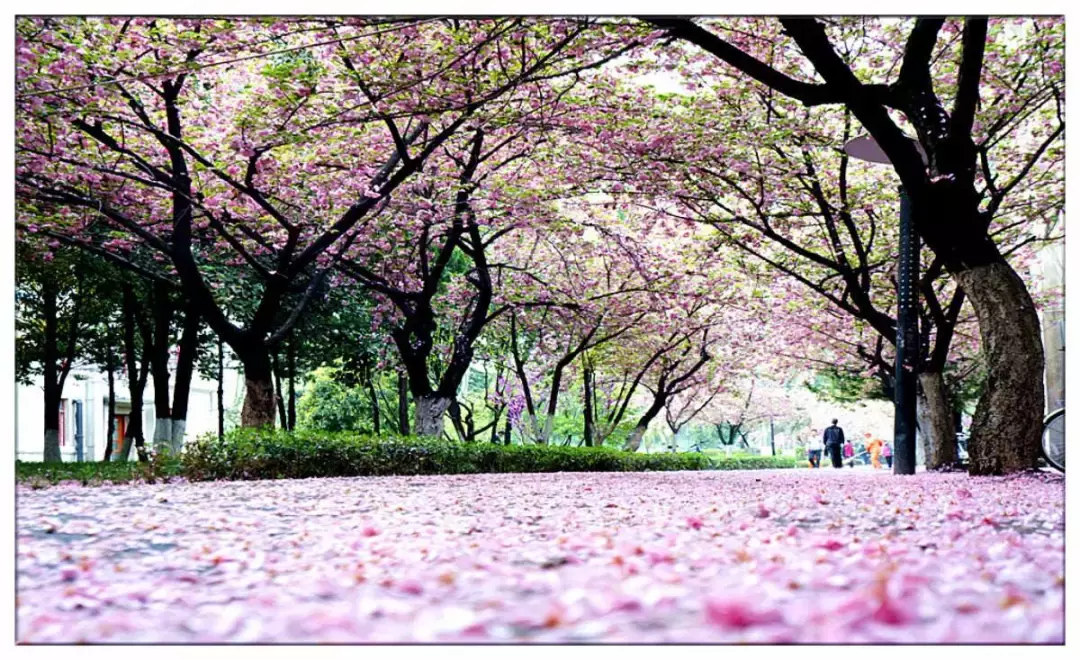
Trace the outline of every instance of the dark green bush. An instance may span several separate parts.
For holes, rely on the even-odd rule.
[[[205,438],[186,448],[183,457],[184,474],[191,480],[297,478],[324,477],[539,472],[639,471],[701,470],[709,468],[709,459],[697,454],[630,454],[616,449],[551,446],[496,445],[488,443],[458,443],[408,437],[373,437],[354,434],[307,431],[293,432],[240,429],[227,435],[225,439]]]
[[[798,467],[798,460],[791,457],[753,456],[710,456],[702,453],[654,454],[629,453],[613,448],[595,448],[450,442],[410,437],[366,436],[348,432],[297,431],[293,433],[238,428],[221,440],[208,436],[185,448],[181,460],[157,457],[152,463],[16,463],[18,481],[41,486],[72,480],[86,485],[140,481],[152,482],[182,476],[192,480],[226,480],[328,477],[494,473],[706,470],[736,470]]]

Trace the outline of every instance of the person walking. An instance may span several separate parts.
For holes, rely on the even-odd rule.
[[[813,445],[812,434],[807,440],[808,452],[807,450],[808,459],[811,468],[820,468],[820,463],[822,454],[822,450],[819,448],[814,448]]]
[[[834,468],[842,468],[843,464],[842,455],[842,448],[845,442],[844,433],[842,428],[838,426],[838,420],[833,418],[831,426],[825,429],[823,436],[823,443],[825,447],[825,451],[831,459]]]
[[[870,434],[866,434],[868,439],[867,448],[871,456],[871,461],[873,469],[881,469],[881,465],[880,461],[883,443],[880,439],[872,437]]]
[[[886,462],[889,469],[892,469],[893,463],[892,452],[891,447],[889,443],[885,442],[882,447],[882,455]]]
[[[854,468],[854,462],[853,458],[855,453],[853,444],[849,441],[845,442],[843,449],[843,456],[845,460],[849,467]]]

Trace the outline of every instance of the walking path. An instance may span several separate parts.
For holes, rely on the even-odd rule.
[[[932,474],[901,478],[882,472],[822,469],[743,472],[507,475],[336,479],[265,482],[18,489],[17,630],[21,642],[360,642],[364,641],[709,642],[1017,642],[1060,643],[1064,637],[1063,480],[1054,474],[998,479]]]

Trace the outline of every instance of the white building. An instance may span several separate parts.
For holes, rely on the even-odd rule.
[[[73,369],[65,381],[60,417],[60,439],[63,462],[80,461],[77,435],[81,435],[81,461],[100,461],[104,458],[108,425],[108,385],[106,372],[87,369],[81,370]],[[44,399],[42,381],[39,376],[33,385],[15,384],[16,461],[43,461],[44,429]],[[218,433],[218,381],[204,379],[196,372],[192,380],[186,427],[185,444],[206,433]],[[118,372],[115,379],[115,408],[116,422],[113,440],[114,454],[119,451],[130,416],[130,398],[126,379]],[[231,426],[228,421],[242,405],[243,383],[241,375],[235,370],[226,368],[223,385],[227,428]],[[147,446],[151,448],[155,421],[152,378],[148,377],[144,395],[143,418],[143,433]],[[136,452],[131,451],[129,459],[136,460]],[[170,379],[170,401],[174,382]]]

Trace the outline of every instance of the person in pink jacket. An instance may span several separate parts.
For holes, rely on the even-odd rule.
[[[892,468],[893,460],[891,446],[888,442],[884,442],[882,448],[882,456],[885,460],[887,464],[890,469]]]
[[[843,456],[849,467],[854,467],[854,461],[852,460],[854,456],[854,447],[850,441],[847,441],[843,448]]]

